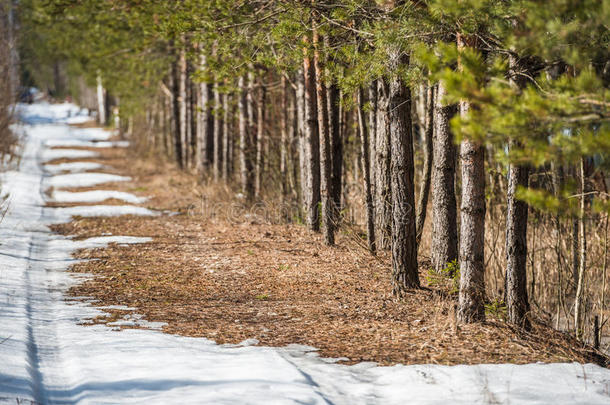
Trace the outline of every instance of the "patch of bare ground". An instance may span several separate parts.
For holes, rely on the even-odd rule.
[[[501,314],[490,314],[488,323],[457,326],[454,320],[455,298],[444,283],[431,285],[397,300],[391,295],[389,258],[386,253],[377,258],[368,254],[352,234],[346,231],[338,235],[336,247],[324,247],[321,236],[295,224],[283,225],[266,223],[254,217],[235,216],[233,221],[201,208],[201,196],[216,203],[231,197],[225,189],[198,186],[197,177],[179,171],[171,164],[128,156],[128,150],[114,150],[112,160],[117,173],[133,177],[131,182],[117,183],[117,188],[152,197],[145,205],[160,210],[170,210],[180,215],[153,217],[77,218],[71,223],[54,226],[57,232],[79,238],[98,236],[104,233],[152,237],[153,241],[147,244],[80,251],[76,257],[97,260],[85,261],[73,266],[72,271],[90,273],[96,276],[71,289],[70,295],[95,297],[103,305],[122,305],[133,307],[149,321],[166,322],[164,332],[190,336],[207,337],[219,343],[237,343],[249,338],[257,338],[261,345],[280,346],[295,343],[317,347],[322,356],[347,358],[346,362],[374,361],[384,365],[427,363],[447,364],[557,362],[573,361],[584,362],[604,360],[569,337],[535,321],[531,334],[511,327],[501,320]],[[422,263],[420,278],[426,284],[426,264]],[[109,311],[111,321],[122,315],[121,311]]]

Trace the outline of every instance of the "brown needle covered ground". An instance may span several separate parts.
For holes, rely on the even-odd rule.
[[[54,226],[57,232],[82,238],[109,233],[117,235],[150,236],[154,241],[143,245],[117,246],[78,252],[77,257],[97,260],[81,262],[71,269],[76,272],[92,273],[96,276],[71,289],[71,295],[94,297],[102,305],[125,305],[134,308],[148,320],[166,322],[165,332],[213,339],[219,343],[236,343],[249,338],[257,338],[261,345],[278,346],[294,343],[315,346],[325,357],[345,357],[347,362],[375,361],[381,364],[416,363],[462,364],[469,363],[592,361],[597,357],[568,337],[536,322],[532,334],[517,331],[492,315],[487,323],[458,327],[454,321],[455,298],[447,293],[448,286],[434,284],[398,300],[391,296],[388,257],[371,257],[346,230],[339,235],[336,247],[325,247],[320,236],[299,225],[268,224],[258,215],[231,214],[232,220],[227,219],[228,205],[210,207],[231,195],[225,190],[199,186],[194,176],[176,170],[172,165],[129,156],[129,150],[104,150],[101,159],[89,159],[113,166],[105,171],[133,177],[132,181],[100,186],[92,189],[115,189],[151,197],[145,207],[181,213],[156,217],[76,218],[72,223]],[[125,314],[121,311],[110,311],[107,321]],[[425,262],[420,275],[426,285]]]

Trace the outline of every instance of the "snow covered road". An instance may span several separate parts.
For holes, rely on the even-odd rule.
[[[118,332],[106,326],[82,326],[81,321],[103,314],[84,300],[66,300],[64,292],[80,278],[65,271],[74,261],[71,255],[78,248],[102,246],[108,243],[145,243],[147,238],[104,236],[78,241],[50,233],[49,224],[70,221],[71,215],[155,215],[159,214],[134,205],[57,208],[45,207],[48,186],[65,187],[99,184],[117,179],[101,172],[101,165],[77,162],[79,158],[93,156],[95,152],[66,149],[48,149],[52,146],[75,146],[107,141],[111,134],[98,129],[79,129],[66,124],[83,120],[75,106],[36,104],[19,108],[25,124],[19,129],[24,133],[20,166],[1,176],[2,193],[9,195],[9,209],[0,226],[0,403],[85,404],[117,403],[304,404],[472,404],[606,404],[610,403],[610,371],[594,365],[567,364],[491,365],[445,367],[430,365],[377,367],[373,364],[341,365],[319,358],[314,349],[305,347],[267,348],[243,344],[236,347],[218,345],[207,339],[179,337],[152,330],[125,330]],[[62,202],[100,202],[105,196],[123,199],[129,205],[144,201],[126,193],[107,192],[68,193],[56,190],[53,195]],[[75,159],[69,164],[45,166],[45,162],[60,157]],[[124,321],[137,322],[138,316]]]

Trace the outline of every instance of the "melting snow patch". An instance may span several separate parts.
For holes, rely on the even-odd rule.
[[[103,166],[102,164],[94,162],[65,162],[58,164],[48,164],[44,166],[44,170],[49,173],[54,174],[58,174],[64,172],[79,173],[91,170],[101,169]]]
[[[52,197],[53,201],[58,202],[70,203],[79,202],[100,202],[109,199],[115,199],[124,201],[129,203],[138,204],[147,201],[148,197],[138,197],[130,193],[110,190],[91,190],[93,191],[78,192],[54,191]]]
[[[99,156],[99,153],[94,151],[74,149],[46,149],[42,154],[42,161],[46,162],[58,159],[67,158],[65,159],[88,158],[94,158]]]
[[[127,205],[94,205],[92,206],[81,206],[69,207],[53,208],[54,214],[60,217],[68,216],[69,217],[79,216],[86,217],[105,217],[127,215],[150,216],[158,216],[160,213],[143,207]]]
[[[45,142],[46,147],[78,147],[101,148],[126,147],[130,146],[128,141],[94,141],[75,139],[50,139]]]
[[[88,187],[111,182],[130,181],[130,177],[104,173],[87,172],[85,173],[74,173],[58,175],[45,179],[45,186],[48,187],[60,188],[79,187]]]

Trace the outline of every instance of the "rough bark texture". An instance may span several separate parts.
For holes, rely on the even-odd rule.
[[[364,108],[364,92],[362,88],[360,88],[358,94],[358,125],[361,143],[361,149],[363,173],[364,191],[366,208],[367,232],[367,240],[369,249],[374,255],[376,251],[375,235],[374,216],[374,207],[371,186],[369,142],[369,137]]]
[[[304,216],[306,216],[307,197],[308,193],[307,189],[309,182],[307,164],[306,145],[305,116],[304,73],[302,69],[297,72],[296,79],[296,100],[295,98],[297,121],[298,143],[299,170],[300,190],[300,201]]]
[[[186,168],[187,156],[187,69],[186,52],[184,48],[182,48],[179,53],[178,68],[179,72],[178,87],[178,96],[179,118],[180,123],[179,132],[180,146],[179,163],[182,168]]]
[[[370,167],[371,189],[371,193],[373,197],[374,206],[375,206],[376,186],[376,180],[377,176],[376,171],[376,148],[377,126],[378,97],[377,92],[378,82],[374,81],[368,86],[369,106],[368,120],[369,122],[369,145]]]
[[[229,99],[230,99],[229,94],[223,94],[222,98],[223,104],[223,140],[222,144],[223,148],[222,169],[222,176],[225,180],[229,179],[232,167],[232,138],[230,130],[231,114]]]
[[[391,209],[390,161],[390,122],[388,116],[389,100],[388,96],[389,88],[389,83],[379,79],[377,95],[378,96],[377,111],[376,139],[375,152],[376,152],[375,169],[376,176],[375,183],[376,199],[375,208],[377,247],[384,250],[390,249],[391,243],[391,226],[392,222]]]
[[[579,340],[583,338],[583,323],[584,315],[583,311],[584,289],[584,278],[586,267],[586,254],[587,248],[585,223],[586,203],[586,181],[585,158],[581,158],[580,167],[580,198],[579,196],[580,208],[578,221],[579,252],[579,265],[577,289],[576,291],[574,312],[575,316],[575,326],[576,336]]]
[[[332,186],[331,178],[332,172],[332,156],[329,129],[329,121],[327,99],[323,63],[320,59],[319,46],[319,35],[314,27],[313,39],[314,55],[315,83],[317,98],[317,110],[319,134],[320,162],[320,192],[322,213],[324,241],[328,245],[334,245],[334,224]]]
[[[510,165],[508,175],[507,211],[506,232],[506,253],[507,257],[506,280],[506,296],[507,316],[509,321],[524,328],[529,329],[530,325],[527,315],[529,308],[527,296],[526,268],[527,256],[527,231],[528,209],[527,203],[516,198],[516,191],[519,186],[528,187],[528,168],[514,165]]]
[[[102,126],[106,124],[106,119],[105,96],[105,90],[103,84],[102,78],[100,74],[98,74],[96,80],[96,93],[97,97],[98,123]]]
[[[333,204],[333,214],[336,222],[338,219],[338,214],[341,210],[342,206],[342,191],[343,143],[341,134],[340,121],[339,88],[336,84],[332,84],[327,87],[328,122],[330,139],[331,159],[331,192]]]
[[[411,115],[411,98],[410,89],[399,79],[392,79],[388,87],[389,111],[388,116],[390,123],[391,167],[392,234],[392,267],[393,291],[395,295],[402,296],[408,289],[417,288],[420,286],[418,273],[415,212],[413,141]],[[390,61],[398,64],[409,63],[395,55],[391,55]]]
[[[209,166],[213,159],[213,119],[210,106],[212,91],[212,85],[203,82],[198,85],[199,96],[198,94],[200,111],[198,113],[198,120],[197,127],[199,148],[197,153],[199,154],[197,160],[200,170]],[[207,59],[205,55],[201,55],[200,62],[201,69],[205,69],[207,65]]]
[[[252,174],[253,172],[253,167],[251,157],[251,147],[250,138],[248,135],[248,114],[247,91],[246,79],[245,76],[240,76],[238,82],[239,92],[239,101],[238,105],[239,117],[240,160],[240,167],[241,189],[247,201],[252,201],[254,196],[254,186]]]
[[[180,90],[179,81],[180,83],[179,64],[177,59],[172,65],[171,83],[173,108],[172,109],[172,122],[173,132],[174,158],[180,166],[182,162],[182,150],[180,134],[181,132],[180,107],[179,94]]]
[[[432,211],[433,229],[431,247],[432,266],[437,272],[447,267],[448,263],[458,258],[457,209],[455,190],[455,173],[456,167],[455,163],[456,149],[450,128],[449,122],[458,109],[456,105],[443,106],[443,99],[445,95],[445,88],[442,82],[438,84],[434,105],[434,121],[435,129],[433,139]]]
[[[222,172],[223,130],[222,98],[222,96],[218,89],[218,85],[216,85],[214,92],[214,161],[213,172],[214,180],[217,181],[220,179]]]
[[[284,202],[288,189],[288,176],[287,166],[288,154],[288,135],[289,131],[288,124],[288,84],[285,76],[282,76],[281,81],[281,100],[280,123],[281,138],[280,141],[280,181],[282,202]]]
[[[460,156],[462,180],[460,243],[460,284],[458,317],[461,322],[468,323],[485,320],[484,245],[485,219],[485,189],[484,148],[480,144],[465,139],[461,145]],[[462,102],[459,107],[462,114],[467,113],[469,106],[466,102]]]
[[[266,91],[261,78],[259,81],[257,103],[257,121],[256,152],[255,175],[255,196],[260,198],[262,183],[262,177],[264,166],[264,144],[265,139],[264,134],[265,112],[265,95]]]
[[[304,197],[307,222],[311,230],[319,231],[320,227],[319,220],[319,211],[318,206],[320,202],[320,166],[319,143],[319,135],[317,121],[317,110],[315,80],[315,73],[311,61],[306,50],[303,67],[304,75],[304,106],[305,118],[304,122],[305,128],[305,162],[306,166],[308,183],[305,188],[307,193]]]
[[[424,160],[422,177],[420,183],[420,188],[417,208],[418,206],[416,221],[416,238],[417,244],[419,247],[427,213],[427,209],[431,180],[431,176],[433,160],[433,149],[434,115],[434,103],[435,95],[434,86],[428,86],[426,93],[427,94],[424,112],[425,116],[425,129],[423,139],[423,144]]]
[[[507,307],[507,315],[508,321],[529,330],[531,325],[527,316],[529,311],[529,305],[527,293],[527,273],[526,269],[528,248],[527,241],[528,206],[526,202],[517,199],[516,194],[518,187],[528,188],[529,167],[510,164],[508,172],[507,207],[506,230],[506,250],[507,260],[505,290],[505,303]],[[510,58],[511,69],[513,73],[511,81],[514,85],[522,88],[526,86],[525,78],[514,73],[519,70],[526,67],[514,53]],[[511,143],[510,147],[520,146],[516,143]]]

